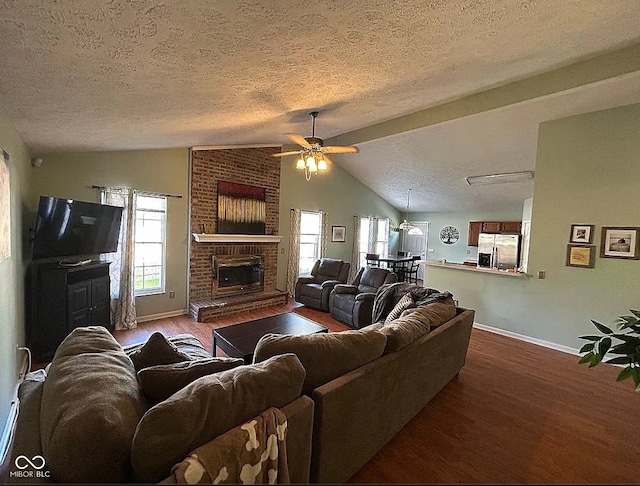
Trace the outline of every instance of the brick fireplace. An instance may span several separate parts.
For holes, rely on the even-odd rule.
[[[191,171],[191,211],[190,226],[192,237],[189,259],[190,280],[189,289],[189,313],[200,322],[212,321],[217,317],[259,308],[282,304],[287,302],[286,293],[276,289],[278,254],[278,249],[280,161],[271,155],[279,151],[279,147],[260,148],[203,150],[193,151]],[[217,184],[219,180],[264,187],[266,198],[266,214],[265,235],[222,235],[216,233],[217,213]],[[262,258],[263,290],[229,295],[217,295],[213,294],[214,282],[213,257],[226,257],[240,255],[254,255]]]

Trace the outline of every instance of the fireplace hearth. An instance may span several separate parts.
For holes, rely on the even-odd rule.
[[[263,291],[264,287],[264,277],[263,258],[258,255],[213,255],[212,260],[213,279],[212,298],[233,295],[238,295]]]

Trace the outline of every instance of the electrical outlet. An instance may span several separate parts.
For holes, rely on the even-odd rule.
[[[466,252],[467,255],[470,255],[471,254],[471,250],[467,249]]]
[[[170,291],[169,293],[169,297],[170,299],[174,299],[175,297],[175,291]]]
[[[546,272],[544,271],[538,271],[538,279],[545,279],[546,277]]]

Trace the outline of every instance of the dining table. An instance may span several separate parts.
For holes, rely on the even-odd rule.
[[[413,260],[415,258],[412,256],[398,256],[390,255],[385,257],[380,256],[378,260],[381,263],[385,263],[387,268],[395,273],[398,277],[398,281],[404,281],[405,271]]]

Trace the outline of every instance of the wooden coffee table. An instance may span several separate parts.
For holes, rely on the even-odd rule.
[[[258,342],[265,334],[270,333],[294,335],[301,335],[328,332],[327,328],[294,313],[287,313],[219,328],[212,331],[212,355],[216,357],[216,347],[222,349],[228,356],[243,358],[246,364],[250,364],[253,359],[253,353]]]

